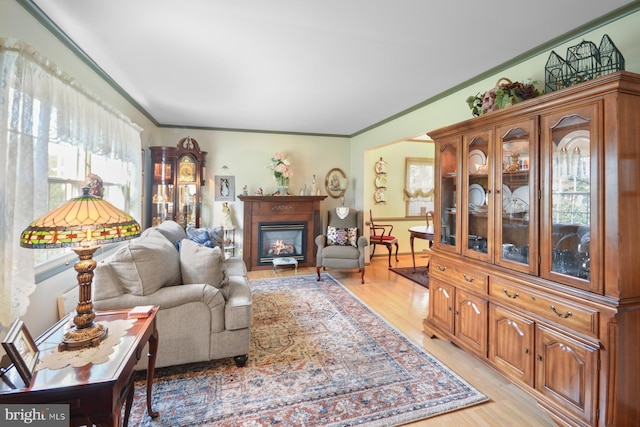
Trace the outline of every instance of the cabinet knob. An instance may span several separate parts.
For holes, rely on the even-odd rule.
[[[439,264],[437,264],[437,269],[442,272],[446,271],[447,267],[446,266],[442,266]]]
[[[475,278],[474,276],[469,277],[465,274],[467,273],[463,273],[463,278],[468,282],[472,282],[476,279]]]
[[[537,355],[536,359],[539,361],[542,361],[543,359],[541,355]]]
[[[529,354],[529,349],[527,348],[525,348],[524,352],[525,354]]]

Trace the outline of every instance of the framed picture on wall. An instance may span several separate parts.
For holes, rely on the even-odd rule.
[[[10,329],[2,343],[5,350],[20,376],[26,385],[30,385],[34,370],[38,359],[39,351],[35,342],[24,324],[21,320],[16,319],[11,326]]]
[[[327,174],[325,178],[325,188],[329,196],[333,198],[338,198],[344,196],[346,189],[347,181],[347,177],[345,173],[341,169],[337,168],[332,168]]]
[[[215,201],[235,201],[235,177],[228,175],[215,175]]]

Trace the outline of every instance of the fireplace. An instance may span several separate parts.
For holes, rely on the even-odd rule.
[[[273,260],[277,258],[287,257],[296,259],[300,264],[306,262],[306,237],[307,231],[305,222],[290,222],[286,223],[278,222],[274,223],[270,222],[260,222],[258,228],[258,243],[259,265],[273,265]]]
[[[273,268],[273,260],[277,258],[288,257],[296,259],[301,267],[306,266],[315,266],[316,256],[315,237],[321,233],[320,204],[327,196],[246,196],[242,195],[238,198],[244,202],[243,231],[243,259],[248,270],[255,270]]]

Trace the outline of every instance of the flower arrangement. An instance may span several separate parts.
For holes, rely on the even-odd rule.
[[[290,162],[285,153],[279,152],[274,155],[271,160],[273,162],[268,166],[273,172],[273,174],[279,186],[285,186],[289,184],[289,178],[293,176],[293,171]]]
[[[506,78],[502,78],[497,81],[496,87],[487,91],[482,94],[478,93],[477,95],[468,97],[466,101],[474,116],[479,116],[485,113],[491,112],[523,101],[537,97],[542,93],[535,87],[535,82],[528,83],[514,82]]]

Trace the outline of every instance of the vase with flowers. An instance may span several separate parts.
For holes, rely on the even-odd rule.
[[[278,186],[278,193],[281,195],[287,195],[288,193],[289,179],[293,176],[293,172],[290,161],[287,157],[286,153],[279,152],[274,155],[271,160],[269,167],[273,172],[273,175],[277,182]]]

